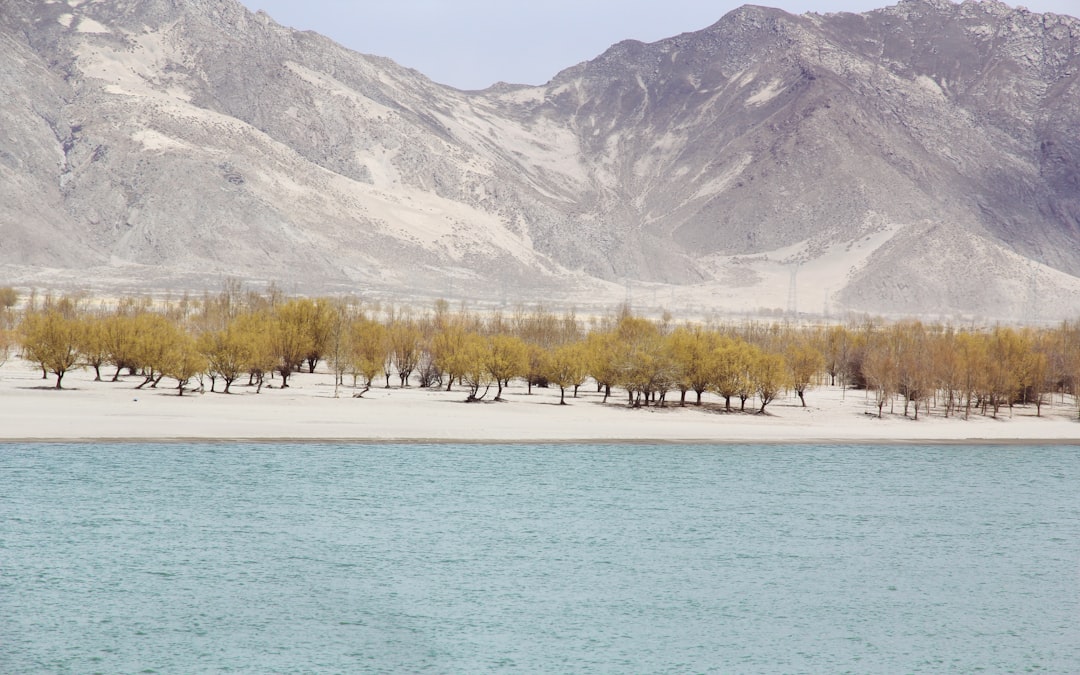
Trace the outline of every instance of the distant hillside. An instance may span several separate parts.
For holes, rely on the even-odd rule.
[[[631,293],[644,303],[743,312],[766,308],[1037,319],[1080,315],[1080,20],[1016,9],[995,1],[908,0],[867,14],[796,15],[746,5],[706,29],[653,43],[624,42],[536,87],[498,86],[482,92],[458,92],[383,58],[350,52],[320,35],[285,28],[231,0],[101,0],[85,3],[0,0],[0,279],[16,284],[214,288],[224,276],[276,281],[289,290],[394,292],[454,298],[609,302]]]

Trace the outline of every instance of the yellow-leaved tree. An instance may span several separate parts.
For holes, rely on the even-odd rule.
[[[753,384],[750,374],[756,355],[756,349],[744,340],[727,336],[720,336],[712,361],[713,372],[710,378],[711,387],[715,393],[724,398],[726,411],[731,412],[731,397],[740,396],[740,411],[745,411],[745,402],[753,393]]]
[[[488,338],[486,361],[486,366],[497,387],[497,392],[494,400],[501,401],[504,387],[508,385],[510,380],[525,375],[528,369],[528,350],[526,345],[520,338],[510,335],[497,334]]]
[[[365,390],[371,387],[375,376],[382,370],[388,358],[387,335],[386,328],[380,323],[364,315],[353,320],[350,327],[350,373],[353,378],[353,387],[361,376],[364,380]]]
[[[760,406],[759,413],[764,413],[766,406],[777,398],[790,385],[790,375],[783,355],[759,350],[751,366],[751,377],[753,381],[755,392],[759,398]]]
[[[387,335],[389,350],[389,362],[398,375],[401,387],[406,387],[410,376],[420,362],[422,333],[415,321],[408,319],[401,319],[394,322],[389,326]],[[389,370],[387,370],[387,386],[389,386]]]
[[[94,369],[95,375],[94,382],[101,381],[101,367],[109,361],[109,351],[106,339],[106,331],[107,317],[97,316],[83,316],[79,322],[78,348],[80,355],[81,363]]]
[[[310,324],[314,305],[310,300],[291,300],[275,307],[269,333],[271,344],[277,358],[276,368],[282,379],[281,388],[289,387],[289,379],[293,372],[299,371],[301,365],[315,349],[314,339],[310,328]]]
[[[51,373],[56,376],[55,389],[61,389],[63,376],[75,366],[78,360],[78,349],[80,333],[80,320],[71,313],[59,308],[53,307],[48,309],[27,312],[21,324],[21,341],[24,359],[38,364],[44,373]]]
[[[461,383],[467,387],[469,392],[466,400],[470,402],[480,401],[485,397],[494,382],[488,366],[488,344],[484,337],[474,333],[467,333],[461,350],[463,367],[459,376]],[[480,393],[481,388],[485,391]]]
[[[806,407],[805,394],[806,390],[810,388],[825,368],[826,362],[819,348],[811,336],[797,333],[789,336],[787,346],[785,350],[785,361],[789,370],[790,383],[800,400],[802,407]]]
[[[160,367],[162,375],[176,380],[178,384],[178,395],[182,396],[186,387],[192,378],[206,371],[207,367],[207,359],[199,350],[194,337],[186,332],[181,332],[171,344],[165,354]]]
[[[454,382],[459,380],[467,365],[466,360],[469,356],[466,349],[469,335],[473,332],[460,317],[449,317],[442,321],[431,341],[431,349],[434,365],[446,375],[447,381],[446,391],[451,391]]]
[[[578,387],[584,382],[588,375],[590,354],[588,346],[582,342],[575,342],[558,347],[552,351],[546,360],[546,379],[560,387],[560,405],[565,405],[565,392],[568,387],[574,387],[574,395],[576,399]]]
[[[709,331],[697,326],[691,327],[680,326],[667,336],[667,349],[674,361],[676,368],[677,385],[680,391],[680,404],[685,405],[687,391],[694,391],[696,395],[696,405],[701,405],[702,395],[709,387],[716,369],[715,361],[720,341],[717,333]]]

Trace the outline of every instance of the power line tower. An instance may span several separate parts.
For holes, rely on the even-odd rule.
[[[787,314],[792,318],[797,318],[798,314],[797,305],[797,275],[800,264],[796,263],[790,268],[790,277],[787,304]]]

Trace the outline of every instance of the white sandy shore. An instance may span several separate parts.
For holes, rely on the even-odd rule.
[[[65,440],[175,440],[186,439],[404,441],[556,442],[561,441],[753,442],[1059,442],[1080,444],[1080,425],[1072,399],[1046,406],[1040,419],[1033,408],[1004,409],[998,420],[973,414],[971,420],[946,419],[937,411],[916,421],[902,416],[902,402],[895,413],[880,420],[864,392],[821,387],[807,393],[808,408],[802,408],[794,395],[769,404],[766,415],[723,413],[715,396],[706,396],[705,407],[679,406],[677,400],[662,409],[630,409],[625,403],[625,394],[617,390],[605,405],[593,387],[583,387],[577,399],[568,398],[569,405],[558,406],[558,389],[536,389],[528,396],[522,383],[513,383],[501,402],[464,403],[465,393],[415,388],[373,388],[361,398],[353,398],[354,389],[343,387],[337,399],[328,373],[296,374],[289,389],[265,388],[259,395],[246,386],[234,386],[234,395],[191,392],[178,398],[173,380],[163,380],[159,389],[134,390],[141,378],[127,377],[116,383],[94,382],[92,370],[73,371],[64,378],[65,390],[57,391],[32,365],[12,357],[0,370],[0,441]]]

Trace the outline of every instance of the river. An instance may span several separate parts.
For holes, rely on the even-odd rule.
[[[0,444],[0,672],[11,673],[363,672],[804,673],[1078,672],[1080,653],[1080,451],[1056,446],[509,444],[79,444]]]

